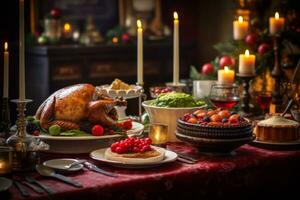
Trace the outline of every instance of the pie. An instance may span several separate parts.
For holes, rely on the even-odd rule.
[[[256,136],[256,139],[260,141],[279,142],[289,142],[299,140],[299,123],[295,121],[287,119],[283,117],[279,116],[273,116],[268,119],[258,122],[255,132]]]

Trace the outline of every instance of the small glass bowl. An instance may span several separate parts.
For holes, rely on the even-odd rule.
[[[173,92],[174,91],[171,87],[163,86],[157,86],[155,87],[150,87],[150,94],[151,98],[157,98],[160,94],[165,93]]]

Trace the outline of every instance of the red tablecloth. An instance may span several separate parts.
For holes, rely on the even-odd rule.
[[[266,197],[291,194],[298,187],[296,184],[300,179],[300,151],[273,151],[261,149],[249,145],[245,145],[236,150],[236,155],[232,156],[215,156],[201,155],[198,163],[194,164],[185,164],[177,162],[155,168],[137,170],[117,168],[105,165],[99,162],[93,162],[104,169],[119,174],[118,178],[108,177],[85,169],[81,172],[69,176],[82,183],[84,187],[80,189],[73,187],[52,179],[41,177],[35,173],[31,174],[44,183],[57,191],[53,196],[39,195],[32,191],[30,199],[93,199],[168,199],[176,197],[176,199],[198,199],[202,197],[209,199],[233,197],[240,199],[255,198],[265,194]],[[168,146],[177,151],[192,153],[196,151],[192,147],[176,143]],[[24,199],[16,189],[15,187],[11,187],[8,195],[0,194],[4,197],[0,199]]]

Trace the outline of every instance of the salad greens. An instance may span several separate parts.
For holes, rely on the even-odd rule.
[[[191,95],[184,93],[170,92],[172,93],[164,93],[159,95],[156,99],[152,101],[150,105],[161,107],[172,107],[176,108],[183,107],[195,107],[205,105],[205,102],[203,101],[195,101],[193,97]]]

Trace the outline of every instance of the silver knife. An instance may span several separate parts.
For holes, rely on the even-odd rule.
[[[101,169],[95,165],[89,162],[85,162],[84,164],[86,168],[92,171],[96,172],[112,177],[118,177],[118,175],[116,174],[114,174],[110,172],[104,171],[106,170]]]
[[[39,181],[38,181],[35,179],[29,176],[25,176],[25,180],[29,182],[30,183],[35,184],[39,186],[45,191],[49,194],[54,194],[55,192],[53,189],[48,186],[47,186],[43,184]]]
[[[26,186],[24,186],[19,182],[15,180],[12,182],[14,183],[16,187],[19,191],[23,197],[29,197],[30,195],[25,187]]]
[[[43,192],[45,191],[40,188],[26,181],[22,181],[23,184],[30,188],[34,191],[40,194],[43,193],[45,193]]]

